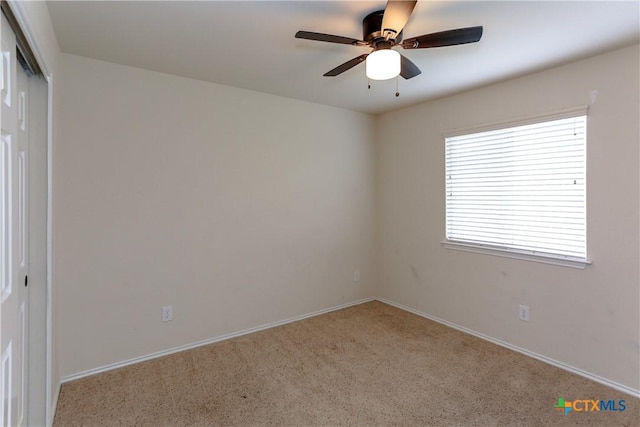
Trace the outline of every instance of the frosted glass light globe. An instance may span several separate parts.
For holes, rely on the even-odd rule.
[[[390,49],[382,49],[373,52],[366,57],[366,74],[369,79],[374,80],[385,80],[393,78],[399,75],[401,70],[401,56],[397,51]]]

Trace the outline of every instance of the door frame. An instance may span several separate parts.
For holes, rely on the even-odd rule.
[[[46,221],[46,237],[46,241],[39,243],[44,244],[46,255],[40,259],[31,259],[31,269],[44,271],[46,286],[39,288],[32,281],[29,292],[42,292],[39,299],[46,301],[45,307],[36,307],[40,312],[36,313],[30,312],[30,319],[40,314],[46,321],[46,341],[44,349],[31,341],[35,334],[29,333],[30,351],[41,349],[36,357],[30,357],[28,370],[33,371],[33,365],[44,365],[44,372],[45,378],[44,385],[45,407],[38,410],[42,412],[37,418],[44,419],[46,426],[52,426],[59,390],[59,381],[53,384],[52,357],[53,346],[52,337],[53,296],[52,287],[52,224],[53,144],[53,78],[51,64],[47,63],[41,49],[34,29],[27,18],[28,13],[20,0],[6,0],[35,57],[41,70],[46,90],[37,91],[47,98],[34,101],[43,103],[40,107],[46,108],[46,129],[38,129],[36,133],[46,135],[46,147],[38,147],[46,150]],[[33,416],[33,409],[30,404],[27,409],[29,415]],[[36,327],[35,322],[29,322],[29,329]],[[28,420],[31,425],[33,420]],[[32,168],[30,174],[34,173]]]

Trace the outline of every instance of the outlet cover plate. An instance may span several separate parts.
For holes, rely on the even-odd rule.
[[[529,307],[522,305],[520,305],[519,308],[519,319],[523,321],[529,321]]]
[[[173,311],[172,306],[163,306],[162,309],[162,316],[161,318],[163,322],[172,321],[173,319]]]

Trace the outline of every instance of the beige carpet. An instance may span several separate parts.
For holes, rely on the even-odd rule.
[[[517,353],[379,302],[371,302],[275,328],[73,381],[62,386],[54,426],[113,426],[122,425],[177,426],[186,425],[353,426],[525,426],[574,425],[629,426],[640,424],[640,402],[630,396]],[[553,408],[559,397],[569,400],[587,399],[626,400],[626,410],[621,412],[569,412],[566,416]]]

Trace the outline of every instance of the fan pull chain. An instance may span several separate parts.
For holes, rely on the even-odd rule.
[[[399,97],[399,77],[396,77],[396,89],[395,96],[398,97]],[[367,87],[370,91],[371,87],[371,81],[369,78],[368,81]]]

